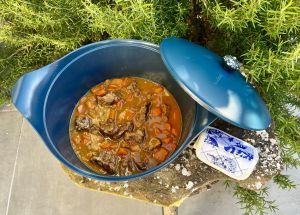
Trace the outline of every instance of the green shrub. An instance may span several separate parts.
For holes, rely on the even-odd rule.
[[[59,58],[69,52],[83,45],[97,41],[106,39],[119,38],[131,38],[144,40],[156,43],[159,43],[161,39],[167,36],[182,36],[186,35],[187,25],[185,21],[190,6],[189,2],[172,0],[165,1],[121,0],[112,1],[108,0],[93,1],[89,0],[55,0],[39,1],[8,0],[0,2],[0,95],[0,103],[8,101],[10,96],[10,91],[14,82],[24,73],[47,64]]]

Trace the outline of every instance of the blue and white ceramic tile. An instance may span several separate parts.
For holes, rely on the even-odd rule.
[[[215,128],[209,127],[205,131],[201,133],[194,146],[196,150],[196,154],[199,159],[205,163],[217,169],[227,175],[235,179],[239,180],[243,180],[249,177],[253,171],[257,163],[259,158],[257,149],[248,143],[224,132],[220,130]]]

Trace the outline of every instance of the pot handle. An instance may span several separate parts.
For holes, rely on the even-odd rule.
[[[12,93],[12,101],[15,106],[19,111],[32,125],[43,138],[44,131],[43,120],[43,108],[45,97],[54,75],[51,68],[54,65],[50,64],[46,66],[32,72],[26,74],[21,77],[16,83],[13,88]]]

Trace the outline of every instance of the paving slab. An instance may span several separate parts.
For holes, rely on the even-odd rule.
[[[13,172],[14,168],[18,149],[20,132],[22,123],[22,118],[20,114],[16,112],[0,112],[0,159],[1,157],[0,166],[0,214],[5,214],[7,209],[8,202],[10,194],[11,183],[13,176]]]
[[[189,198],[180,206],[179,211],[179,215],[221,215],[219,214],[228,215],[243,215],[244,211],[240,209],[240,205],[235,203],[239,200],[233,197],[233,189],[226,189],[222,181],[213,186],[211,190],[199,194],[195,196]],[[299,207],[300,203],[300,188],[299,184],[300,178],[300,169],[289,169],[288,171],[284,171],[283,174],[290,175],[290,178],[298,184],[297,188],[289,191],[280,189],[278,187],[275,183],[269,183],[269,200],[275,200],[275,204],[277,205],[279,210],[274,213],[269,212],[265,215],[300,215],[300,209]]]
[[[117,198],[108,194],[98,193],[75,185],[63,172],[58,161],[52,156],[46,147],[30,125],[25,120],[20,139],[20,146],[15,173],[15,177],[13,182],[13,186],[8,213],[8,215],[37,215],[41,214],[46,215],[80,215],[84,214],[93,215],[98,215],[105,214],[116,215],[161,214],[161,208],[153,205],[122,198]]]

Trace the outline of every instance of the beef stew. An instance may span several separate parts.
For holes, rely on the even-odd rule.
[[[70,138],[72,146],[76,154],[82,162],[97,173],[111,175],[129,175],[144,171],[157,165],[164,161],[176,150],[181,134],[182,122],[180,109],[174,97],[161,85],[145,79],[133,77],[127,77],[108,80],[94,87],[85,95],[80,99],[73,112],[70,123]]]

